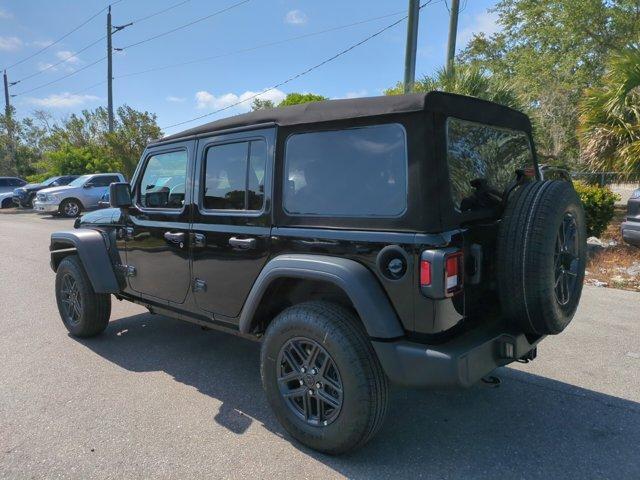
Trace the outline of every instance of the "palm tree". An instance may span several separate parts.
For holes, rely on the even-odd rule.
[[[414,92],[441,91],[471,96],[494,102],[518,109],[522,108],[517,96],[513,90],[506,82],[485,74],[482,69],[475,65],[463,64],[450,71],[441,69],[431,76],[425,76],[414,84]],[[395,87],[385,91],[385,95],[403,94],[403,83],[398,83]]]
[[[581,143],[581,155],[586,163],[591,169],[599,171],[617,171],[629,174],[640,174],[640,49],[638,45],[632,45],[613,56],[608,63],[606,72],[600,86],[587,89],[580,104],[580,122],[579,131]]]

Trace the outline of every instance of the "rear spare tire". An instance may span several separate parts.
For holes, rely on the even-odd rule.
[[[534,334],[558,334],[572,321],[580,299],[584,277],[586,257],[586,240],[585,217],[582,205],[571,183],[563,181],[530,182],[516,190],[509,200],[500,226],[498,240],[498,275],[500,299],[503,315],[524,332]]]

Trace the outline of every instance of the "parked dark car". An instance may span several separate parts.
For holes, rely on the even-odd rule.
[[[32,208],[33,206],[33,201],[38,191],[47,188],[67,185],[78,177],[78,175],[68,175],[64,176],[55,176],[47,179],[40,183],[34,184],[28,184],[15,189],[13,193],[13,202],[21,207]]]
[[[0,208],[9,208],[13,206],[12,193],[15,188],[23,186],[27,184],[25,180],[15,177],[0,177]]]
[[[111,209],[87,213],[77,221],[75,230],[52,233],[50,249],[58,308],[64,325],[73,336],[92,337],[108,328],[112,296],[144,305],[149,311],[262,341],[260,372],[267,399],[279,421],[292,436],[309,447],[334,454],[358,448],[374,436],[383,423],[388,406],[388,381],[416,387],[471,386],[501,365],[534,360],[538,343],[546,336],[561,333],[574,316],[582,290],[586,255],[585,213],[570,181],[541,181],[528,117],[518,111],[482,100],[438,92],[423,94],[329,101],[254,112],[213,122],[157,141],[147,146],[131,183],[115,183],[110,186]]]
[[[621,224],[622,238],[628,243],[640,247],[640,187],[634,191],[627,204],[627,216],[626,221]]]

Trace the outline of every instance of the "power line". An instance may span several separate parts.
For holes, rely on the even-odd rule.
[[[161,14],[171,10],[187,3],[192,0],[184,0],[182,1],[177,3],[157,12],[148,15],[134,20],[129,23],[133,24],[137,24]]]
[[[103,61],[108,57],[105,56],[91,63],[86,65],[79,69],[64,76],[46,83],[37,86],[28,90],[20,92],[11,96],[14,97],[27,94],[45,87],[58,82],[67,78],[75,75],[80,72],[89,68]]]
[[[125,46],[117,49],[118,50],[125,50],[148,42],[167,35],[180,30],[191,26],[213,17],[219,15],[251,1],[252,0],[242,0],[230,6],[203,17],[197,19],[188,23],[161,33],[155,35],[131,44]]]
[[[126,78],[176,67],[199,63],[249,52],[269,47],[283,44],[311,37],[352,27],[395,16],[405,13],[404,11],[400,11],[352,23],[292,37],[285,39],[279,40],[220,54],[214,56],[210,56],[183,62],[169,64],[139,71],[124,74],[117,77],[117,79]]]
[[[5,68],[12,68],[23,63],[28,60],[36,56],[57,44],[87,24],[95,18],[106,10],[109,6],[106,6],[90,17],[79,25],[68,32],[51,43],[43,47],[37,51],[30,55],[10,65]],[[115,0],[111,5],[115,5],[121,2],[123,0]]]
[[[38,71],[24,77],[12,83],[17,84],[27,80],[43,73],[60,65],[69,61],[74,58],[79,54],[83,52],[105,39],[106,35],[102,36],[81,49],[70,54],[69,56],[54,64],[50,64]]]
[[[251,96],[233,103],[227,106],[191,119],[163,127],[161,127],[163,130],[186,124],[224,111],[254,99],[268,92],[279,88],[333,61],[369,41],[375,38],[406,20],[406,16],[386,26],[358,42],[346,48],[329,58],[277,84]],[[420,9],[432,3],[435,0],[429,0],[421,5]]]

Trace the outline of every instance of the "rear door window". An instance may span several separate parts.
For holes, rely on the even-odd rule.
[[[447,143],[447,157],[452,195],[456,208],[462,211],[472,210],[479,205],[474,200],[477,187],[472,186],[472,181],[477,180],[494,190],[502,193],[516,177],[516,170],[534,166],[532,151],[528,134],[523,131],[507,129],[450,117],[446,121]]]
[[[284,210],[291,215],[343,216],[350,217],[393,217],[401,215],[407,207],[407,169],[408,165],[405,129],[399,124],[387,124],[340,130],[311,132],[291,135],[286,141],[284,183],[283,188]]]
[[[264,198],[265,173],[267,157],[267,146],[265,141],[263,139],[216,145],[208,148],[206,158],[203,198],[202,203],[205,210],[222,210],[259,211],[263,208]]]

